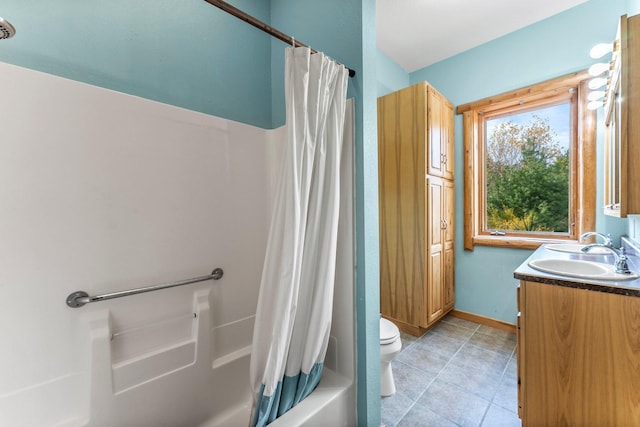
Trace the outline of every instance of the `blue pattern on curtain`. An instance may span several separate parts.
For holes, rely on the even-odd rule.
[[[276,392],[271,396],[263,396],[264,385],[261,386],[257,405],[258,411],[254,413],[255,418],[252,422],[252,425],[259,426],[267,425],[296,405],[310,394],[316,387],[320,381],[324,364],[316,363],[312,369],[310,374],[301,373],[295,376],[285,376],[283,381],[279,382]]]

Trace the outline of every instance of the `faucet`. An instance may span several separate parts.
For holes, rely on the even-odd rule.
[[[580,241],[588,237],[593,236],[599,237],[604,241],[602,246],[611,248],[613,247],[613,243],[611,237],[612,236],[608,233],[607,235],[593,231],[589,231],[591,232],[587,232],[583,233],[580,237]]]
[[[581,249],[582,252],[586,253],[595,247],[600,247],[605,248],[612,252],[615,258],[614,267],[614,271],[617,273],[626,274],[630,274],[632,273],[628,266],[627,260],[628,259],[625,253],[625,249],[626,248],[622,247],[618,249],[611,245],[594,243],[586,246]]]

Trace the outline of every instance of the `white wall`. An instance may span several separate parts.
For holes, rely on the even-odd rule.
[[[244,333],[215,334],[217,326],[231,324],[238,332],[252,327],[268,223],[270,183],[268,136],[264,130],[0,63],[0,92],[4,101],[0,119],[0,343],[0,425],[20,426],[75,425],[87,417],[90,361],[89,320],[108,311],[114,333],[156,324],[167,332],[138,346],[170,345],[185,339],[192,332],[180,322],[193,314],[194,293],[201,289],[209,291],[213,359],[249,344]],[[66,307],[65,297],[76,289],[98,294],[206,275],[216,266],[226,271],[223,279],[73,308]],[[111,348],[114,353],[149,349]]]

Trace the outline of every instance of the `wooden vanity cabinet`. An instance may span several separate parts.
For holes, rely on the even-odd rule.
[[[382,315],[392,320],[405,332],[419,336],[453,308],[455,299],[454,284],[454,195],[453,172],[453,105],[425,81],[378,99],[378,120],[380,255],[380,287]]]
[[[625,16],[621,17],[616,38],[614,51],[612,55],[611,70],[605,100],[605,185],[604,190],[605,214],[623,218],[630,214],[640,214],[640,87],[637,83],[640,79],[640,15],[629,17]]]
[[[620,427],[640,426],[640,297],[526,281],[521,281],[518,291],[518,403],[523,427],[569,426]]]

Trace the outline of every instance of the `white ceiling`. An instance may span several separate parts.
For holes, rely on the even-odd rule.
[[[377,48],[409,72],[412,72],[539,21],[589,0],[377,0]]]

